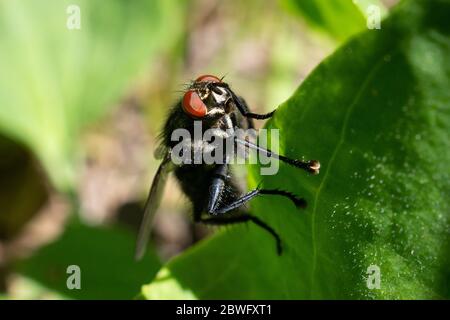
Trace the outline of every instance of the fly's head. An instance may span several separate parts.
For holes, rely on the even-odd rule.
[[[219,119],[229,113],[233,110],[232,96],[227,85],[223,83],[221,79],[211,75],[202,75],[193,82],[185,93],[182,100],[182,107],[185,113],[192,118],[197,119]]]

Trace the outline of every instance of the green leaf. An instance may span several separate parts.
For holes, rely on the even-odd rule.
[[[18,272],[38,283],[63,296],[78,299],[130,299],[136,296],[143,279],[151,280],[160,266],[159,260],[154,252],[149,252],[141,261],[136,262],[134,258],[135,238],[132,233],[117,227],[113,228],[93,228],[78,223],[70,224],[60,239],[53,243],[41,249],[31,258],[21,262],[18,266]],[[72,265],[79,266],[81,273],[80,281],[81,289],[68,289],[66,284],[68,277],[74,273],[67,273],[67,268]]]
[[[297,210],[288,200],[266,196],[253,201],[251,205],[253,212],[279,232],[284,244],[284,255],[277,257],[273,238],[255,225],[237,226],[220,233],[169,262],[152,283],[142,293],[149,298],[179,296],[187,292],[196,298],[235,298],[292,299],[327,298],[332,299],[356,298],[363,299],[450,298],[450,207],[448,199],[450,192],[450,59],[450,21],[450,2],[442,0],[406,1],[395,9],[387,20],[383,21],[381,30],[368,31],[349,42],[320,64],[289,100],[280,107],[267,127],[280,129],[280,149],[283,154],[321,160],[322,168],[320,175],[312,176],[282,164],[279,173],[273,176],[260,176],[258,167],[252,168],[250,179],[253,186],[262,181],[265,188],[281,188],[305,197],[309,204],[307,210]],[[367,270],[374,265],[380,267],[382,287],[369,289]]]
[[[281,0],[282,5],[287,11],[300,16],[314,28],[330,36],[338,41],[342,41],[359,32],[367,29],[367,17],[374,13],[373,9],[374,5],[381,18],[386,15],[387,11],[380,0],[335,0],[331,1],[327,0]]]
[[[154,1],[129,1],[111,0],[106,4],[101,0],[47,0],[0,1],[0,131],[28,145],[43,163],[56,186],[62,189],[73,189],[78,151],[78,137],[82,128],[102,115],[114,106],[136,77],[146,72],[155,54],[174,45],[179,38],[183,21],[182,8],[176,0]],[[69,5],[77,5],[80,10],[80,29],[67,29],[67,21],[75,16],[72,10],[68,12]]]

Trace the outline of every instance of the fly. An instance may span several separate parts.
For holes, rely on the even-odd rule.
[[[225,159],[222,163],[213,164],[199,163],[174,163],[172,156],[172,152],[179,142],[172,139],[172,133],[178,129],[184,129],[194,134],[195,121],[201,121],[203,131],[212,130],[214,137],[218,139],[226,139],[230,137],[230,133],[237,129],[254,129],[253,119],[261,120],[271,118],[275,111],[265,114],[251,113],[243,98],[237,96],[227,83],[212,75],[203,75],[191,83],[181,99],[170,112],[164,126],[161,136],[162,141],[157,150],[157,157],[163,159],[155,175],[145,206],[143,219],[139,232],[136,250],[136,258],[140,259],[143,255],[148,241],[154,216],[159,206],[168,174],[173,172],[182,190],[192,204],[194,221],[210,225],[223,225],[252,222],[266,231],[275,239],[277,253],[282,254],[282,242],[280,237],[274,229],[258,217],[247,212],[242,206],[246,203],[259,195],[274,195],[287,198],[298,208],[306,208],[306,201],[288,191],[277,189],[271,189],[257,188],[245,194],[240,189],[231,174],[229,159]],[[290,165],[313,174],[319,174],[320,164],[317,160],[305,161],[290,158],[275,153],[245,139],[231,135],[234,147],[242,147],[248,150],[255,150],[269,157],[278,159]],[[193,150],[200,148],[207,148],[204,141],[187,140],[187,147]]]

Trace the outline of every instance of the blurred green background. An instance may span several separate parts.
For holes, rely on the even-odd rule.
[[[191,224],[189,216],[189,207],[174,183],[170,181],[155,226],[153,244],[144,260],[138,263],[133,260],[135,235],[141,218],[142,205],[158,163],[153,157],[156,139],[168,108],[179,99],[184,84],[201,74],[226,75],[225,79],[243,96],[255,111],[272,110],[288,98],[316,65],[349,37],[366,29],[366,9],[371,2],[383,6],[383,14],[398,1],[302,0],[239,1],[199,0],[122,1],[118,0],[26,1],[4,0],[0,5],[0,296],[9,299],[74,298],[133,298],[139,291],[140,286],[150,281],[164,262],[209,234],[212,230]],[[80,265],[82,272],[84,290],[67,290],[66,285],[66,268],[72,264]],[[76,8],[80,9],[80,28],[69,29],[67,23],[76,17]]]

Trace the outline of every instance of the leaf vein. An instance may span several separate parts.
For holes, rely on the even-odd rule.
[[[339,140],[331,156],[323,178],[320,183],[315,196],[311,224],[311,234],[312,240],[313,258],[311,276],[310,296],[312,296],[313,289],[315,284],[315,276],[317,263],[316,226],[316,221],[318,201],[329,174],[331,166],[333,165],[339,151],[345,141],[346,134],[349,120],[351,115],[366,89],[380,68],[383,64],[385,55],[382,55],[377,63],[373,65],[373,66],[366,78],[359,89],[353,101],[347,111],[344,120]]]

